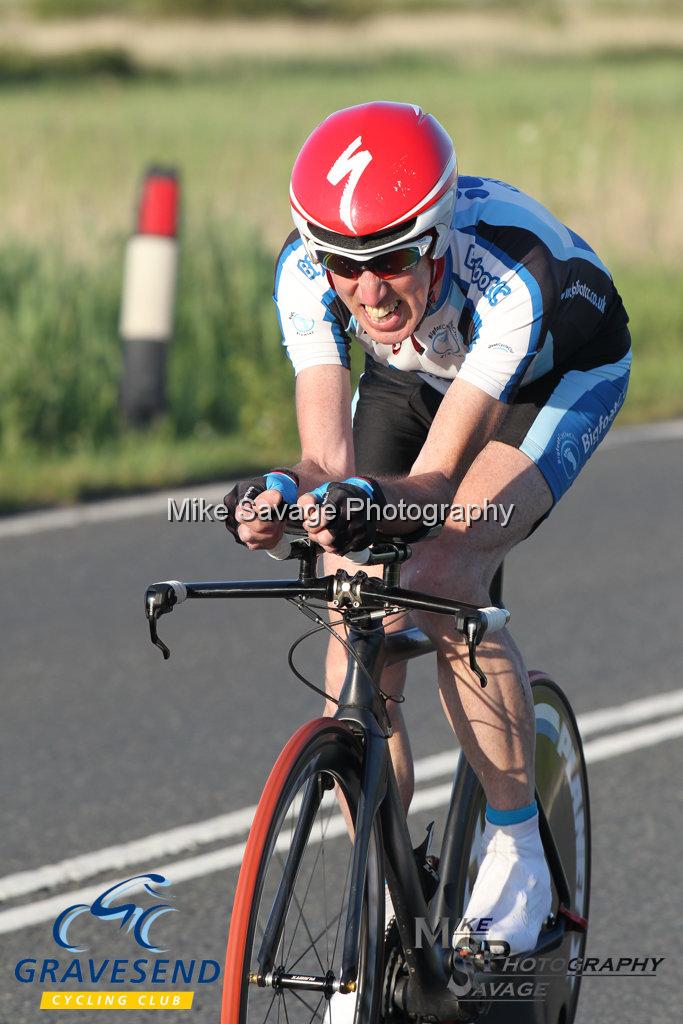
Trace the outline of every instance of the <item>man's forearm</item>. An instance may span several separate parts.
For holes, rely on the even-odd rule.
[[[332,467],[321,466],[317,461],[307,458],[290,467],[300,478],[299,494],[304,494],[329,481],[344,479],[354,473],[353,459],[341,460]]]
[[[398,514],[380,522],[380,532],[397,535],[413,532],[420,524],[411,513],[411,518],[406,517],[408,505],[418,506],[423,509],[427,506],[450,507],[454,492],[450,481],[441,473],[433,472],[399,479],[378,479],[388,506],[395,508]],[[404,515],[399,518],[401,511]]]

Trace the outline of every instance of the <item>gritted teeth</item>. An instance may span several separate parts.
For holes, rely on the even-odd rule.
[[[395,302],[388,306],[373,307],[368,305],[364,307],[370,318],[375,321],[378,321],[385,318],[395,311],[399,304],[400,300],[396,300]]]

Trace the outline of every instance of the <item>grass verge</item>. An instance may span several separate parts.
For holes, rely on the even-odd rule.
[[[635,354],[631,389],[620,423],[683,415],[683,315],[677,266],[683,253],[683,194],[680,190],[683,87],[678,62],[671,55],[651,53],[629,58],[508,61],[478,68],[417,55],[404,61],[292,63],[236,62],[222,70],[157,78],[143,75],[29,82],[18,76],[2,92],[0,132],[12,142],[0,167],[0,196],[7,225],[0,248],[0,511],[238,474],[295,455],[291,371],[279,345],[271,292],[274,253],[290,228],[286,196],[290,163],[308,128],[332,109],[374,96],[418,101],[436,114],[457,140],[463,171],[501,177],[532,193],[592,243],[611,268],[630,315]],[[176,337],[168,359],[168,419],[150,435],[125,435],[116,407],[122,357],[116,331],[123,251],[138,175],[149,162],[177,163],[183,179],[183,239]]]

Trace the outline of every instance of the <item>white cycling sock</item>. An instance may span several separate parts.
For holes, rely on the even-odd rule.
[[[529,951],[535,947],[541,928],[551,909],[552,894],[550,877],[538,829],[538,813],[521,823],[506,825],[495,825],[487,819],[483,837],[485,855],[477,876],[464,916],[470,924],[465,932],[456,932],[453,939],[454,947],[467,938],[486,939],[492,951],[504,954],[508,951],[503,947],[496,948],[496,941],[508,943],[511,956]],[[490,919],[490,925],[483,924],[478,928],[482,919]]]

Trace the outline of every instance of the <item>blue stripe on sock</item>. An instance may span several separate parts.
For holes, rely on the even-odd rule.
[[[535,800],[530,804],[523,807],[509,810],[500,810],[493,808],[487,803],[486,808],[486,819],[493,824],[501,826],[521,823],[533,817],[537,812],[537,804]]]

